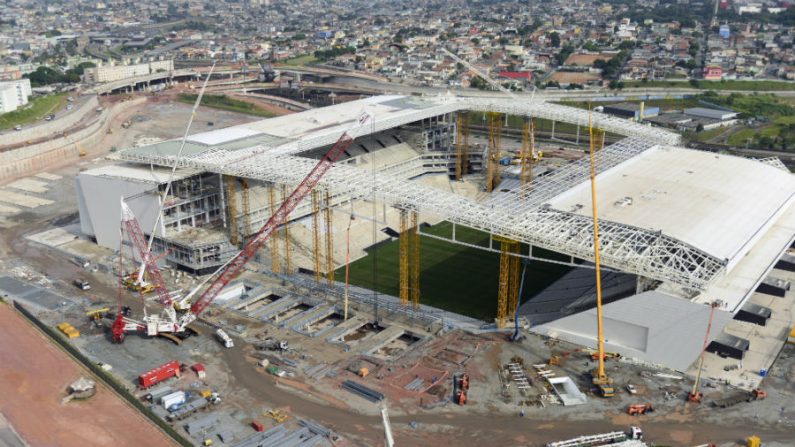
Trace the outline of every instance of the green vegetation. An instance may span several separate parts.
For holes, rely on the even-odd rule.
[[[203,95],[201,105],[213,108],[235,112],[264,117],[271,117],[276,116],[276,114],[250,103],[232,98],[225,95]],[[197,98],[197,94],[178,94],[178,101],[190,104],[194,104]]]
[[[625,88],[640,88],[644,87],[655,88],[661,88],[696,89],[719,90],[756,91],[795,91],[795,83],[783,81],[768,80],[760,81],[734,80],[711,81],[691,80],[690,82],[676,81],[625,81]]]
[[[421,303],[488,321],[496,317],[499,261],[499,254],[468,247],[423,236],[420,240],[421,259],[420,266]],[[394,296],[399,296],[399,242],[395,240],[367,249],[369,255],[350,264],[350,283]],[[569,267],[535,261],[528,266],[523,301],[547,287],[568,271]],[[480,246],[488,246],[489,234],[456,225],[456,239]],[[451,236],[452,224],[444,222],[429,228],[423,228],[422,232],[447,237]],[[336,271],[336,279],[344,281],[345,267]],[[373,273],[374,262],[377,266],[375,279]],[[552,258],[554,254],[548,253],[542,255]],[[538,254],[541,250],[534,250],[534,254]]]
[[[31,100],[28,104],[17,110],[0,115],[0,129],[7,129],[15,127],[17,125],[23,125],[38,120],[60,108],[66,100],[66,93],[55,94],[37,97]]]
[[[287,59],[286,59],[280,63],[285,65],[298,66],[303,66],[311,64],[317,61],[319,59],[315,55],[307,54],[308,55],[303,55]]]
[[[351,47],[336,46],[327,50],[319,50],[315,51],[313,55],[316,60],[326,61],[345,54],[356,54],[356,48]]]

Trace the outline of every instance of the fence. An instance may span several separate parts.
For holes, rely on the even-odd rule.
[[[36,326],[47,336],[56,343],[75,359],[85,366],[98,378],[134,407],[136,409],[155,424],[178,444],[185,447],[192,447],[193,443],[181,435],[139,401],[128,389],[118,382],[115,378],[105,371],[100,368],[93,362],[82,354],[78,349],[73,346],[54,329],[41,321],[23,306],[14,300],[13,305],[16,310],[27,319]]]

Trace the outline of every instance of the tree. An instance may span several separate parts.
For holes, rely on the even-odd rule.
[[[509,42],[509,40],[505,37],[500,37],[499,42],[500,45],[504,46],[508,44]]]
[[[700,132],[704,131],[704,127],[702,123],[698,123],[697,127],[696,128],[696,132]]]
[[[560,40],[560,35],[556,32],[552,32],[549,36],[551,45],[556,48],[560,47],[561,39]]]

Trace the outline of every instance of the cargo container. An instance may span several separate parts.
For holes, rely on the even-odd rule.
[[[180,364],[176,361],[171,361],[153,369],[143,373],[139,377],[139,386],[142,388],[148,388],[165,380],[172,377],[179,376],[180,370]]]
[[[252,421],[251,425],[257,432],[261,432],[264,431],[264,427],[263,424],[257,421]]]
[[[171,394],[175,391],[169,386],[161,386],[154,389],[147,395],[146,394],[146,399],[153,403],[157,403],[161,398],[169,394]]]
[[[175,406],[183,404],[186,402],[186,393],[182,391],[178,391],[162,397],[161,402],[163,407],[169,410]]]

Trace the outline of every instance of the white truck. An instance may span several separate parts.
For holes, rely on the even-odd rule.
[[[230,338],[228,334],[222,329],[217,329],[216,334],[216,335],[219,340],[226,348],[230,348],[234,347],[234,343],[231,337]]]

